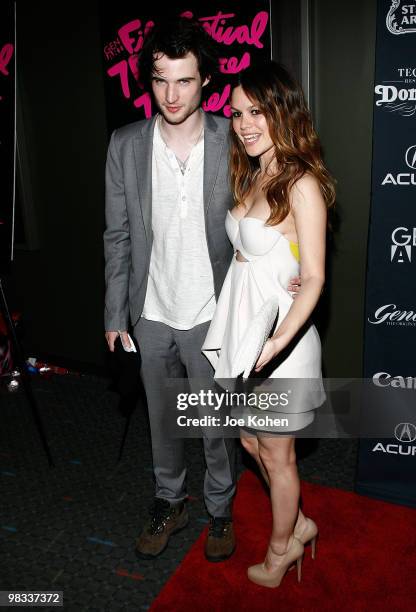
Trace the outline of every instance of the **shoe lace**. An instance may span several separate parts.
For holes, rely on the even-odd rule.
[[[209,530],[209,535],[215,537],[222,537],[227,532],[230,525],[231,525],[231,521],[229,519],[221,517],[215,517],[210,519]]]
[[[156,498],[152,507],[149,512],[151,517],[149,530],[151,534],[154,534],[161,531],[165,526],[166,522],[170,515],[172,511],[171,506],[168,501],[160,498]]]

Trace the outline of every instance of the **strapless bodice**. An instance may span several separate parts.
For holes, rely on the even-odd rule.
[[[268,254],[277,244],[282,239],[289,244],[291,253],[299,263],[299,251],[297,243],[288,240],[277,230],[270,226],[267,226],[261,219],[246,216],[238,220],[228,211],[225,222],[226,231],[235,251],[239,251],[247,261],[252,261]]]
[[[233,246],[235,251],[240,251],[244,258],[249,261],[265,255],[273,248],[282,237],[282,234],[270,226],[266,226],[262,220],[254,217],[244,217],[238,220],[228,211],[225,224],[227,234]]]

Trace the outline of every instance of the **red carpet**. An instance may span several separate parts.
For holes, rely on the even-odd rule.
[[[416,587],[416,511],[409,508],[378,501],[336,489],[301,482],[305,513],[315,519],[320,529],[316,560],[311,559],[310,546],[307,545],[302,570],[302,582],[298,585],[295,571],[288,572],[278,589],[269,589],[255,585],[246,578],[246,570],[249,565],[263,560],[271,527],[271,514],[269,500],[256,476],[247,470],[241,477],[234,507],[234,521],[237,539],[237,549],[232,558],[222,563],[213,564],[204,559],[203,550],[206,532],[202,534],[152,605],[151,612],[169,611],[216,612],[227,610],[268,612],[272,610],[293,612],[322,610],[377,611],[409,611],[415,609]]]

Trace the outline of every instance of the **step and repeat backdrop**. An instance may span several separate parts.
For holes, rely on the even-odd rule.
[[[364,375],[378,388],[385,387],[391,398],[388,409],[394,422],[386,438],[360,440],[356,487],[357,491],[384,499],[416,506],[416,407],[416,357],[416,144],[416,0],[378,0],[373,136],[372,196],[369,232],[365,322]],[[162,16],[159,9],[152,11],[136,2],[100,3],[100,22],[108,127],[110,132],[121,125],[151,116],[155,111],[150,94],[141,85],[138,57],[145,35]],[[257,0],[248,4],[236,2],[187,2],[177,13],[197,17],[210,34],[221,46],[220,77],[203,101],[203,109],[230,117],[228,101],[231,76],[247,68],[253,61],[271,57],[270,5],[268,1]],[[14,3],[4,0],[0,7],[0,263],[12,260],[13,242],[15,143],[15,44]],[[353,111],[349,120],[354,121]]]
[[[391,501],[416,506],[416,169],[416,0],[378,0],[374,102],[372,182],[372,197],[369,233],[365,331],[364,377],[372,380],[373,384],[391,395],[388,404],[389,415],[375,413],[373,418],[388,418],[392,424],[389,438],[361,440],[357,476],[357,491]]]
[[[372,200],[369,234],[366,306],[365,361],[364,377],[372,379],[374,386],[397,390],[397,399],[402,391],[416,393],[416,362],[413,349],[416,338],[416,280],[414,260],[416,256],[416,214],[414,201],[416,181],[416,67],[414,50],[416,43],[416,0],[378,0],[376,66],[374,97]],[[145,35],[162,16],[156,11],[141,10],[135,1],[120,4],[103,4],[100,11],[108,127],[110,132],[121,125],[151,116],[155,112],[149,92],[141,87],[138,57]],[[252,61],[271,56],[270,2],[257,1],[246,5],[235,2],[190,2],[176,13],[195,16],[224,49],[220,64],[221,77],[203,103],[204,110],[229,116],[230,76],[248,67]],[[409,418],[409,412],[397,410],[398,401],[392,399],[388,409],[397,416],[389,438],[360,440],[356,491],[401,503],[416,504],[416,418]]]
[[[159,4],[152,13],[147,7],[143,10],[138,2],[124,2],[120,4],[102,3],[100,11],[101,32],[102,36],[108,126],[110,131],[124,124],[152,116],[156,110],[152,105],[151,94],[141,86],[138,56],[146,34],[158,20],[164,17]],[[220,76],[216,81],[216,90],[210,92],[207,98],[203,99],[202,108],[207,111],[230,116],[228,101],[230,90],[230,75],[238,73],[248,67],[253,60],[271,57],[271,42],[269,1],[258,0],[245,5],[239,2],[223,2],[191,1],[183,4],[177,15],[191,16],[200,20],[208,32],[220,45],[223,51],[220,61]]]

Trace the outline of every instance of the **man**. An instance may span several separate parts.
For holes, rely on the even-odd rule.
[[[163,415],[169,407],[164,396],[163,380],[170,377],[212,378],[212,370],[201,349],[233,252],[224,229],[225,214],[233,204],[228,184],[228,120],[204,113],[200,108],[201,95],[217,65],[214,43],[200,25],[187,19],[181,19],[176,22],[156,26],[146,40],[140,59],[140,78],[145,81],[150,73],[151,86],[159,114],[151,119],[124,126],[112,134],[108,152],[106,175],[106,230],[104,235],[107,285],[105,313],[106,338],[111,351],[119,331],[124,343],[128,344],[129,315],[140,350],[142,363],[141,373],[148,403],[156,494],[150,518],[137,542],[136,553],[140,558],[154,558],[164,550],[171,534],[187,525],[184,449],[184,439],[167,439],[162,430]],[[235,440],[203,437],[206,465],[204,500],[211,519],[205,548],[205,556],[211,561],[220,561],[231,556],[235,547],[232,519],[232,501],[236,486],[235,465]]]

